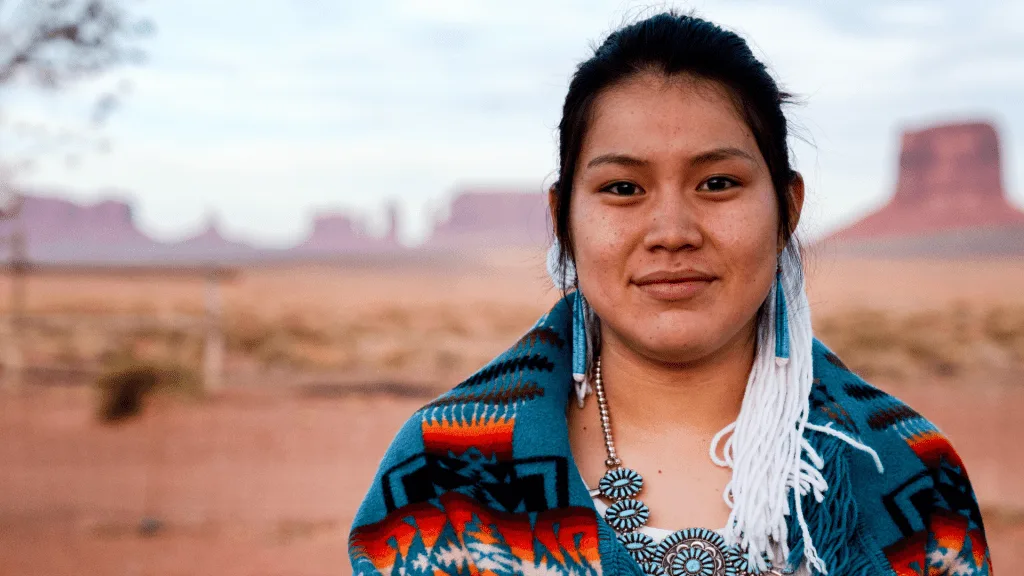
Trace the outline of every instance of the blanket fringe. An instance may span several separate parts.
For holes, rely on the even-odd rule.
[[[870,576],[874,571],[868,554],[858,548],[859,544],[856,534],[859,516],[850,475],[849,457],[864,457],[861,453],[853,454],[854,448],[839,438],[809,430],[804,436],[817,453],[827,464],[821,472],[828,485],[822,502],[816,502],[812,491],[803,496],[801,503],[813,543],[829,574],[840,576]],[[787,561],[791,569],[804,562],[804,541],[801,528],[797,522],[790,520],[788,524],[788,539],[790,551]],[[790,510],[795,510],[794,491],[790,492]]]

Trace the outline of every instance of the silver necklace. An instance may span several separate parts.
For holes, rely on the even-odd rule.
[[[650,536],[639,531],[646,523],[650,514],[649,507],[637,498],[643,488],[643,477],[633,469],[623,467],[614,445],[609,410],[601,373],[601,357],[596,357],[594,369],[594,385],[607,455],[605,464],[608,469],[597,485],[600,493],[613,502],[604,512],[604,519],[616,532],[619,540],[648,576],[736,576],[779,575],[783,573],[772,569],[770,564],[767,572],[758,572],[746,554],[735,547],[727,545],[722,536],[716,532],[702,528],[693,528],[676,531],[656,545]]]

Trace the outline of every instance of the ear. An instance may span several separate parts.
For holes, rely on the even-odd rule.
[[[789,187],[787,191],[791,200],[789,216],[790,230],[786,231],[791,235],[794,233],[799,223],[805,198],[805,185],[803,177],[799,172],[793,171],[793,175],[790,181]],[[784,248],[782,238],[787,235],[782,234],[780,229],[778,252],[781,253]]]
[[[558,236],[555,231],[557,220],[557,198],[558,194],[557,189],[557,182],[556,184],[552,184],[548,191],[548,204],[550,220],[552,227],[553,238]]]

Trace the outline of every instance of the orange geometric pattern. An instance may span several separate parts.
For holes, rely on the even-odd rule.
[[[469,448],[476,448],[486,457],[496,457],[500,460],[511,459],[514,423],[514,417],[492,417],[487,419],[481,418],[474,418],[468,421],[459,421],[452,419],[444,419],[436,420],[425,418],[421,425],[422,436],[426,452],[444,456],[451,454],[460,458]]]
[[[928,520],[928,527],[904,539],[885,550],[886,556],[897,576],[942,576],[958,574],[966,574],[980,576],[991,576],[991,562],[983,531],[969,528],[969,517],[952,511],[936,509]]]
[[[600,574],[599,542],[596,516],[591,509],[580,507],[554,509],[534,514],[515,514],[488,509],[469,497],[451,492],[439,496],[437,504],[423,503],[411,504],[395,511],[382,521],[355,529],[350,538],[350,551],[355,561],[367,559],[379,574],[390,574],[397,570],[408,575],[477,574],[495,576],[518,574],[536,569],[557,570],[561,573]]]
[[[937,430],[930,429],[909,437],[907,441],[910,447],[926,466],[933,469],[938,468],[943,461],[964,471],[964,465],[959,455],[946,437]]]

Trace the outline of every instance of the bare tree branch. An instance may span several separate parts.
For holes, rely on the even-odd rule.
[[[26,84],[45,89],[60,89],[91,76],[95,76],[122,65],[140,63],[144,55],[137,45],[138,41],[152,32],[152,25],[149,21],[135,17],[125,6],[138,0],[24,0],[12,7],[0,0],[0,92],[16,84]],[[101,152],[110,146],[104,141],[102,146],[90,142],[88,137],[59,137],[46,127],[39,125],[28,127],[15,123],[13,133],[21,151],[20,158],[0,155],[0,169],[28,170],[35,158],[45,155],[62,154],[69,166],[77,160],[76,151],[93,148]],[[90,114],[90,131],[100,125],[117,107],[130,86],[122,81],[119,88],[100,94]],[[5,118],[0,118],[0,132],[9,124]]]
[[[12,12],[11,22],[0,23],[0,87],[13,81],[23,73],[31,81],[45,88],[57,88],[67,83],[102,72],[118,65],[138,61],[140,53],[132,42],[150,33],[151,25],[148,21],[133,19],[117,0],[26,0]],[[27,34],[26,38],[18,38],[18,31]]]

